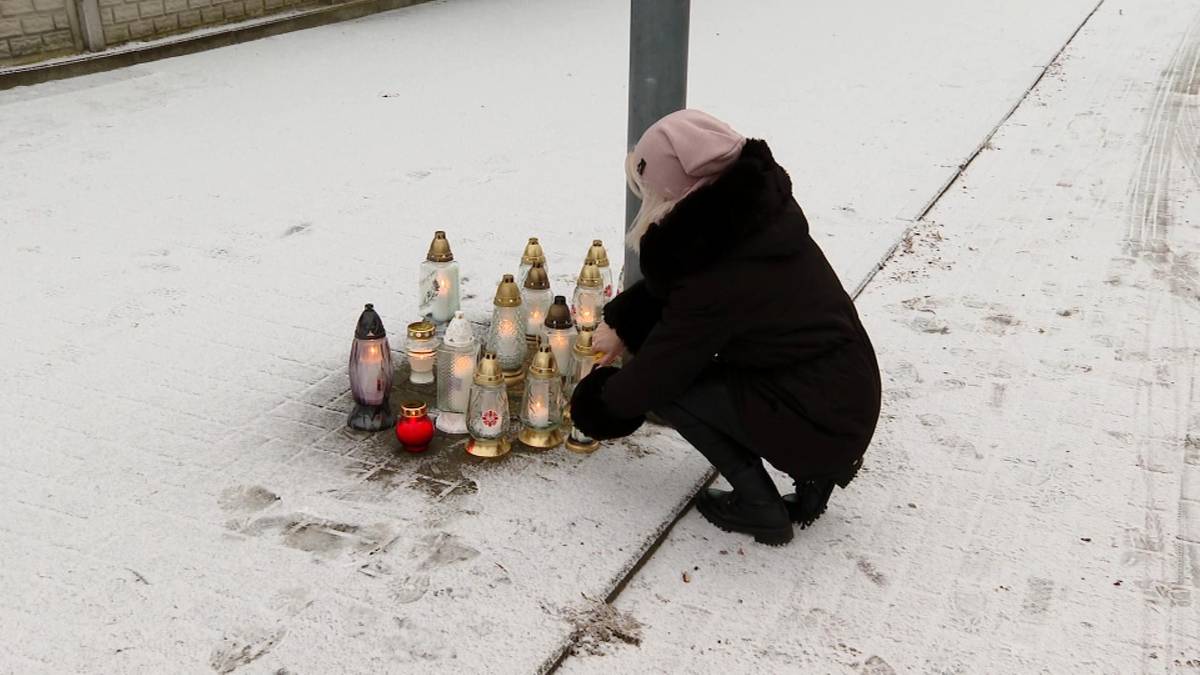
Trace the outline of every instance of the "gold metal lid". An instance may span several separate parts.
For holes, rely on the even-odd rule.
[[[427,406],[424,402],[413,400],[403,402],[401,405],[402,416],[406,418],[419,418],[425,416],[427,412]]]
[[[589,262],[584,264],[577,281],[578,286],[586,288],[601,288],[603,285],[603,280],[598,267],[594,264]]]
[[[545,255],[537,237],[530,237],[522,255],[522,264],[533,264],[537,262],[546,263]]]
[[[498,286],[494,299],[494,305],[498,307],[513,307],[520,306],[521,302],[520,290],[516,284],[513,275],[509,274],[505,274]]]
[[[529,375],[544,379],[557,376],[558,374],[557,366],[554,355],[549,345],[541,345],[534,356],[529,367]]]
[[[573,346],[573,351],[578,354],[583,355],[594,355],[593,338],[594,333],[592,329],[586,328],[580,328]]]
[[[455,260],[444,231],[436,231],[427,254],[427,260],[434,262],[449,262]]]
[[[524,288],[536,290],[546,290],[550,288],[550,283],[545,268],[544,263],[540,261],[533,263],[524,282]]]
[[[423,320],[409,324],[407,328],[407,334],[409,339],[433,339],[436,330],[435,327],[431,322]]]
[[[499,386],[505,383],[504,373],[495,353],[490,351],[485,353],[477,365],[474,377],[474,384],[482,386]]]
[[[565,329],[573,326],[573,321],[569,307],[567,306],[565,296],[555,296],[554,301],[548,310],[544,322],[544,326],[549,329]]]
[[[593,241],[591,246],[588,251],[585,259],[586,263],[590,263],[602,268],[610,265],[606,249],[603,244],[602,240],[597,239]]]

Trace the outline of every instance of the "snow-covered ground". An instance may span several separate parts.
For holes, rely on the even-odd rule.
[[[0,375],[3,387],[0,496],[7,517],[0,527],[0,669],[16,672],[386,671],[533,671],[553,661],[595,599],[605,597],[706,475],[704,461],[671,435],[653,429],[591,456],[519,453],[495,464],[397,456],[385,435],[364,440],[343,432],[348,342],[362,302],[374,302],[395,335],[413,315],[416,269],[433,229],[447,229],[467,277],[468,311],[482,319],[499,275],[514,268],[525,236],[542,236],[559,293],[566,291],[591,237],[605,238],[615,256],[621,231],[627,19],[625,2],[454,0],[84,78],[0,92]],[[1075,505],[1084,493],[1054,444],[1029,448],[988,436],[1026,414],[1084,414],[1051,380],[1026,379],[1047,347],[1030,334],[1035,307],[1011,299],[1013,324],[966,315],[1043,278],[1032,257],[1007,251],[1014,238],[986,259],[942,246],[954,270],[903,286],[884,278],[907,266],[934,268],[914,253],[885,271],[863,305],[893,385],[871,472],[841,496],[822,525],[781,551],[727,549],[720,579],[706,566],[680,587],[677,560],[694,556],[689,536],[712,536],[689,516],[617,603],[645,623],[641,650],[623,649],[593,665],[626,669],[663,668],[692,653],[681,626],[709,636],[718,626],[670,609],[694,606],[752,626],[802,607],[792,623],[769,624],[788,640],[748,642],[744,653],[776,666],[831,658],[819,631],[866,630],[904,640],[885,604],[929,587],[901,588],[890,565],[943,565],[946,588],[967,584],[953,607],[911,625],[933,641],[937,624],[973,620],[963,632],[985,641],[993,605],[979,604],[984,566],[1014,549],[978,543],[1024,537],[1031,523],[1063,522],[991,497],[995,485],[1031,509]],[[856,286],[1026,89],[1096,3],[1092,0],[853,3],[694,1],[691,101],[772,142],[842,279]],[[1094,163],[1135,161],[1141,141],[1115,130],[1143,119],[1149,110],[1104,118],[1105,99],[1070,129],[1058,116],[1100,94],[1082,91],[1056,104],[1039,92],[1042,155],[1025,153],[934,211],[948,236],[995,238],[995,221],[1032,217],[1012,200],[1015,187],[1030,193],[1023,208],[1066,211],[1068,190],[1096,191],[1095,182],[1048,188],[1027,167],[1053,158],[1107,178],[1097,202],[1115,208],[1127,175]],[[1155,83],[1192,17],[1187,3],[1156,0],[1158,23],[1129,8],[1094,53],[1092,77],[1130,100]],[[1053,558],[1006,585],[1036,605],[1070,590]],[[1113,424],[1129,446],[1079,464],[1126,461],[1146,437],[1167,448],[1160,403],[1141,407],[1147,431]],[[1126,315],[1094,309],[1088,277],[1076,269],[1082,294],[1074,319],[1122,344]],[[1109,395],[1080,379],[1078,397],[1108,403],[1164,358],[1144,345]],[[1099,476],[1124,505],[1139,485],[1170,489],[1167,473],[1139,472],[1137,485],[1114,470]],[[1174,563],[1174,529],[1138,523],[1158,545],[1134,564]],[[1175,630],[1195,632],[1194,608],[1178,602],[1142,613],[1151,642],[1154,618],[1176,617]],[[918,668],[955,648],[945,642],[879,658]],[[693,592],[708,582],[704,598],[649,611],[646,597]],[[1102,598],[1153,597],[1148,572]],[[1151,293],[1152,273],[1131,257],[1128,278],[1144,270],[1147,286],[1104,285],[1101,292]],[[1002,364],[981,352],[1008,345],[985,327],[1023,339]],[[897,302],[927,294],[945,304],[896,313]],[[1020,432],[1039,442],[1060,420],[1039,418]],[[1018,417],[987,422],[995,395]],[[1129,520],[1097,509],[1095,533]],[[913,334],[929,320],[948,321],[950,334]],[[763,605],[723,606],[742,587]],[[1174,105],[1170,129],[1189,129],[1186,106]],[[1113,130],[1103,156],[1094,141],[1102,120]],[[1125,538],[1091,543],[1124,557]],[[1061,341],[1072,335],[1066,327],[1036,324]],[[1085,232],[1038,230],[1061,253],[1056,237]],[[1093,136],[1063,143],[1082,124]],[[875,574],[892,594],[880,605]],[[990,384],[1008,372],[1008,395]],[[946,558],[918,543],[943,542]],[[971,209],[992,193],[987,214]]]
[[[860,297],[858,305],[873,336],[885,375],[885,415],[862,476],[846,491],[836,493],[829,513],[784,550],[753,546],[744,537],[717,532],[694,512],[686,516],[614,603],[625,626],[640,626],[641,645],[568,660],[562,672],[792,672],[1187,673],[1200,671],[1200,351],[1200,160],[1200,7],[1188,0],[1107,1],[976,161]]]

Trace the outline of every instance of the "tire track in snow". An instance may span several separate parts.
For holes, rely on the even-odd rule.
[[[1200,16],[1198,12],[1180,41],[1157,87],[1145,132],[1146,146],[1129,193],[1130,210],[1125,246],[1128,255],[1150,265],[1156,276],[1169,286],[1171,294],[1151,299],[1144,322],[1146,353],[1151,354],[1151,345],[1166,346],[1177,355],[1190,353],[1186,315],[1195,312],[1200,298],[1200,280],[1191,251],[1197,243],[1187,230],[1180,232],[1176,218],[1177,206],[1188,191],[1179,187],[1200,185]],[[1143,670],[1155,670],[1156,648],[1161,645],[1169,655],[1185,645],[1178,643],[1176,619],[1179,609],[1191,607],[1195,591],[1190,580],[1189,547],[1198,544],[1187,539],[1200,523],[1193,523],[1188,491],[1189,413],[1196,408],[1196,355],[1185,360],[1169,358],[1165,364],[1148,359],[1142,366],[1138,379],[1138,403],[1133,411],[1135,423],[1152,432],[1166,410],[1173,410],[1168,442],[1178,445],[1178,455],[1159,464],[1152,445],[1140,449],[1147,527],[1156,535],[1149,548],[1167,557],[1156,489],[1163,491],[1155,471],[1172,476],[1177,491],[1173,564],[1165,558],[1160,565],[1144,565],[1142,628]],[[1176,379],[1187,388],[1185,395],[1161,387]],[[1170,323],[1170,336],[1156,335],[1153,328],[1160,323]],[[1160,635],[1156,630],[1165,604],[1166,631]],[[1185,377],[1171,378],[1173,368],[1187,372]]]

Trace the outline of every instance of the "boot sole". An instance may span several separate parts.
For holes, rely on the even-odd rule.
[[[782,546],[790,542],[794,535],[793,529],[790,524],[785,528],[770,528],[734,527],[724,522],[719,521],[709,513],[704,502],[700,501],[696,503],[697,509],[706,520],[718,528],[726,532],[752,535],[756,542],[771,546]]]
[[[794,496],[790,494],[783,496],[791,522],[799,525],[800,529],[805,529],[810,526],[825,513],[826,508],[822,507],[818,513],[806,518],[801,511],[799,506],[794,499],[788,499]]]
[[[801,530],[811,526],[827,511],[827,501],[816,514],[806,518],[802,512],[794,494],[783,495],[789,516],[792,522],[799,525]],[[862,459],[861,457],[852,464],[848,472],[834,480],[835,486],[845,490],[855,477],[862,466]]]

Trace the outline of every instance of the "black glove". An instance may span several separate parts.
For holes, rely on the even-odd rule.
[[[633,418],[621,418],[613,416],[602,400],[604,387],[609,378],[618,373],[619,369],[612,367],[596,368],[576,386],[571,403],[571,416],[573,424],[583,433],[596,440],[609,440],[630,435],[636,431],[645,421],[644,415]]]

